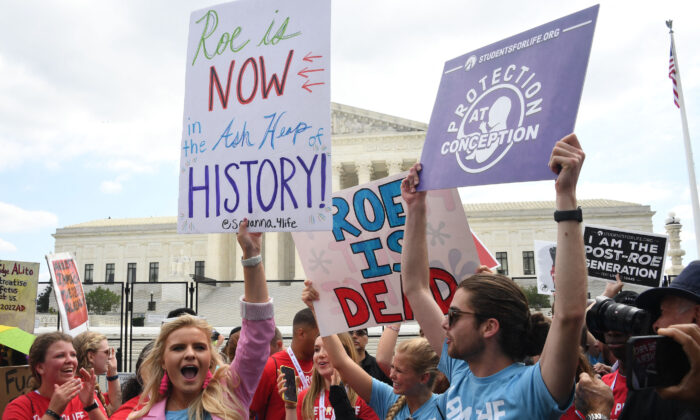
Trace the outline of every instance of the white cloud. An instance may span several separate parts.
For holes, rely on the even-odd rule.
[[[50,212],[40,210],[36,211],[32,210],[26,210],[11,204],[0,202],[0,232],[16,232],[33,231],[49,227],[56,227],[58,223],[58,219],[56,215]]]
[[[17,251],[17,248],[12,243],[5,241],[4,240],[0,238],[0,252],[12,253]]]
[[[100,185],[100,191],[106,194],[115,194],[121,192],[123,187],[121,183],[117,181],[103,181]]]

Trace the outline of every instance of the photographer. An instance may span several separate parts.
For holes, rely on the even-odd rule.
[[[636,301],[637,306],[647,311],[657,318],[652,327],[656,333],[672,337],[682,345],[690,361],[691,368],[678,385],[660,389],[629,390],[620,419],[648,418],[653,419],[700,419],[700,398],[698,394],[698,372],[700,361],[700,296],[700,261],[693,261],[668,287],[650,289],[640,294]],[[586,414],[606,414],[612,403],[610,393],[603,390],[604,385],[600,380],[587,378],[579,383],[576,392],[576,405]]]

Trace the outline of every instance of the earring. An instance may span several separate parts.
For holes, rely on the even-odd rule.
[[[159,389],[159,393],[161,396],[165,396],[167,394],[169,386],[169,381],[167,373],[167,371],[165,371],[163,375]]]
[[[205,379],[203,382],[202,388],[203,390],[206,389],[211,380],[213,376],[213,374],[208,369],[207,374]]]

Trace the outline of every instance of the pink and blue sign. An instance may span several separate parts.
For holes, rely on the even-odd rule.
[[[421,159],[423,167],[420,186],[422,190],[552,179],[556,177],[548,168],[549,156],[556,141],[573,131],[581,97],[599,6],[597,5],[476,50],[446,62],[429,126]]]

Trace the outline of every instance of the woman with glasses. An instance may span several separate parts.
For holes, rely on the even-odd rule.
[[[437,396],[431,392],[437,371],[438,357],[428,342],[421,337],[405,341],[398,345],[391,365],[390,378],[393,382],[393,387],[372,377],[343,351],[340,341],[335,335],[322,338],[330,361],[340,374],[343,381],[357,392],[359,396],[369,402],[370,406],[381,419],[393,420],[416,419],[445,419],[444,413],[438,408]],[[312,308],[312,301],[319,299],[319,295],[311,283],[308,279],[301,299]]]
[[[101,391],[98,383],[96,386],[96,396],[105,407],[109,416],[116,410],[120,406],[122,401],[119,380],[117,373],[117,363],[114,348],[109,346],[105,335],[92,331],[85,331],[74,338],[73,343],[78,359],[78,368],[94,369],[96,375],[107,375],[108,391],[106,397]]]

